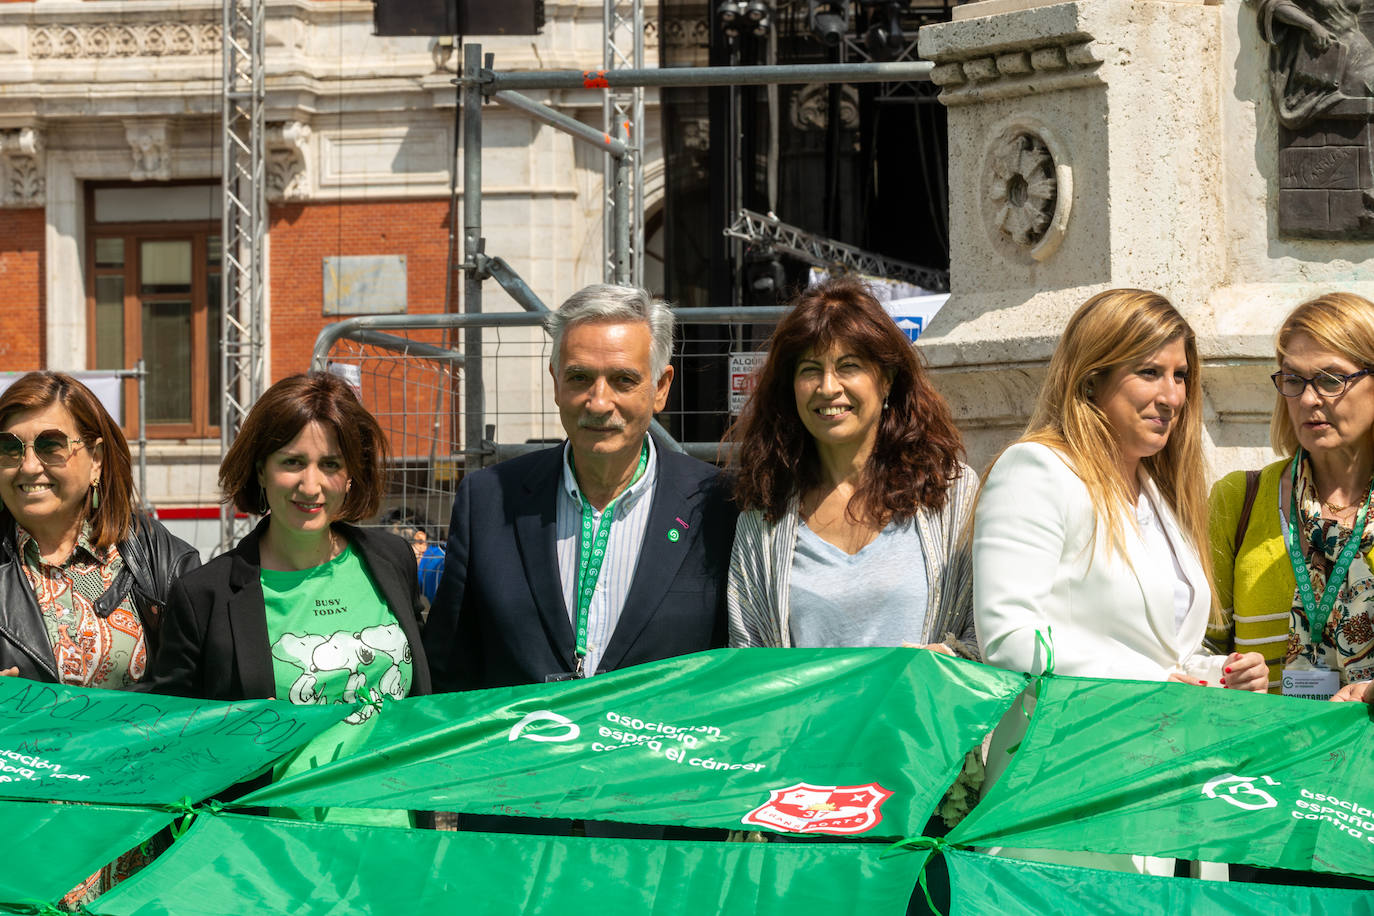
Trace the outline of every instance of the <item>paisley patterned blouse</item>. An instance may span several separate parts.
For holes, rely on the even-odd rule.
[[[1342,684],[1374,678],[1374,627],[1371,622],[1371,613],[1374,609],[1374,577],[1364,559],[1374,547],[1374,512],[1371,512],[1356,559],[1340,589],[1325,629],[1318,639],[1313,633],[1300,597],[1296,590],[1292,601],[1290,633],[1286,661],[1289,665],[1302,658],[1308,665],[1324,667],[1339,672]],[[1321,516],[1321,504],[1312,481],[1310,465],[1305,459],[1299,469],[1299,528],[1302,551],[1314,591],[1320,597],[1337,558],[1352,534],[1351,528]]]
[[[61,683],[72,686],[123,689],[141,679],[147,667],[147,652],[142,623],[129,596],[104,619],[94,611],[94,602],[106,592],[124,565],[114,545],[98,550],[92,547],[90,526],[84,524],[75,547],[65,562],[53,565],[42,562],[37,542],[21,526],[17,532],[17,545],[23,560],[24,572],[35,595],[52,647]]]

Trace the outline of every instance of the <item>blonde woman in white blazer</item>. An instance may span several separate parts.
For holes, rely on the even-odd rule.
[[[1012,670],[1041,673],[1047,660],[1035,633],[1052,634],[1055,673],[1263,690],[1247,672],[1228,679],[1227,669],[1242,656],[1212,656],[1201,647],[1206,625],[1216,618],[1207,563],[1206,492],[1201,444],[1200,366],[1193,331],[1162,295],[1138,290],[1111,290],[1090,298],[1070,320],[1054,354],[1026,434],[999,457],[988,474],[976,509],[973,542],[975,622],[986,662]],[[1172,860],[1037,850],[1006,851],[1023,858],[1172,875]],[[1005,750],[1021,740],[1026,718],[1015,709],[993,735],[987,773],[990,786],[1010,762]]]

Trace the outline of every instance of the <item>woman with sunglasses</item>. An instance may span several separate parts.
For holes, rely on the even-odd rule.
[[[56,372],[31,372],[14,381],[0,396],[0,650],[0,674],[82,687],[127,688],[143,678],[157,647],[160,613],[173,580],[201,563],[195,548],[171,535],[159,523],[136,513],[130,453],[120,428],[89,389],[73,377]]]
[[[1262,653],[1270,692],[1327,700],[1351,684],[1374,678],[1374,567],[1369,556],[1374,542],[1374,518],[1369,517],[1374,458],[1374,380],[1368,377],[1374,364],[1374,303],[1347,292],[1322,295],[1297,307],[1283,323],[1276,338],[1278,369],[1271,377],[1278,392],[1269,431],[1274,449],[1285,457],[1259,471],[1230,473],[1215,485],[1211,495],[1210,532],[1218,596],[1228,625],[1211,636],[1222,647]]]
[[[31,372],[14,381],[0,396],[0,632],[0,674],[78,687],[125,689],[144,679],[158,646],[161,612],[174,579],[201,564],[198,553],[155,521],[136,512],[130,452],[120,428],[88,387],[63,373]],[[91,875],[62,899],[65,907],[88,903],[145,865],[161,842],[130,851]]]

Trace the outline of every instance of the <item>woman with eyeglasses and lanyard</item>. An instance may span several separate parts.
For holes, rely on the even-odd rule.
[[[0,674],[71,686],[125,689],[143,679],[157,648],[161,612],[173,581],[201,563],[197,552],[158,523],[136,512],[130,452],[120,428],[86,385],[62,373],[32,372],[17,379],[0,396],[0,641]],[[152,853],[147,847],[124,854],[89,877],[62,899],[66,907],[87,903],[145,865]]]
[[[1277,336],[1278,371],[1271,376],[1278,393],[1269,431],[1274,449],[1286,457],[1258,471],[1231,473],[1218,482],[1211,493],[1209,533],[1213,551],[1217,593],[1229,626],[1210,634],[1219,647],[1262,653],[1271,692],[1326,700],[1342,692],[1342,688],[1374,677],[1374,569],[1369,554],[1374,542],[1374,519],[1368,518],[1374,465],[1374,379],[1367,378],[1374,363],[1374,303],[1350,293],[1323,294],[1297,307],[1282,324]]]
[[[1374,519],[1369,519],[1374,470],[1374,348],[1374,303],[1351,293],[1332,292],[1299,305],[1280,326],[1276,343],[1278,370],[1271,377],[1278,392],[1269,430],[1274,449],[1285,457],[1258,471],[1232,472],[1214,486],[1210,502],[1209,535],[1213,551],[1216,590],[1228,626],[1208,634],[1217,647],[1263,655],[1253,666],[1268,680],[1269,692],[1320,700],[1360,700],[1374,671],[1374,569],[1370,555],[1374,540]],[[1232,864],[1231,881],[1368,889],[1372,884],[1354,878]]]
[[[157,646],[161,610],[173,580],[201,563],[198,553],[157,522],[135,513],[130,451],[120,428],[85,384],[63,373],[31,372],[14,381],[0,396],[0,647],[0,674],[74,686],[123,689],[143,679]]]

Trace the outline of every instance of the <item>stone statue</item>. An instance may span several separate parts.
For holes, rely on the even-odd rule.
[[[1358,13],[1361,0],[1253,0],[1257,10],[1259,31],[1270,47],[1270,79],[1278,120],[1285,127],[1297,130],[1345,99],[1374,99],[1374,47],[1359,26]]]

